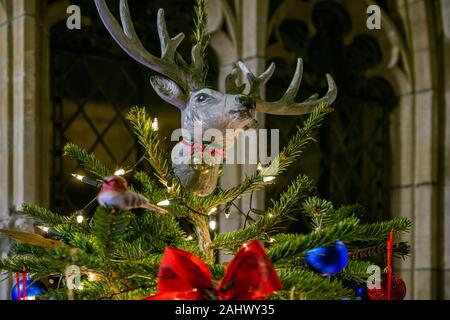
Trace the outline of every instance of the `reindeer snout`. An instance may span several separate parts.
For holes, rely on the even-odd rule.
[[[255,102],[249,97],[245,95],[241,95],[234,98],[236,99],[236,103],[246,108],[247,109],[255,109]]]

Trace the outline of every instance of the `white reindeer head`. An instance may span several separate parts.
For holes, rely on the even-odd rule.
[[[275,67],[273,62],[268,69],[259,76],[255,76],[244,63],[238,62],[226,79],[226,93],[206,88],[203,81],[204,62],[199,48],[196,44],[191,50],[191,65],[175,58],[177,49],[184,37],[182,33],[170,39],[167,29],[162,8],[158,12],[157,24],[161,47],[161,58],[154,56],[146,50],[137,35],[131,19],[127,0],[120,0],[120,12],[122,27],[114,17],[106,4],[106,0],[95,0],[96,7],[104,24],[112,36],[125,52],[137,61],[162,75],[151,77],[151,85],[162,99],[180,109],[182,116],[182,128],[192,131],[194,126],[200,124],[203,130],[212,129],[217,129],[223,132],[227,129],[245,129],[256,128],[255,111],[263,113],[281,115],[299,115],[311,112],[315,107],[323,102],[333,103],[337,95],[337,89],[331,76],[327,73],[328,91],[322,98],[315,94],[305,101],[298,103],[294,101],[300,87],[303,70],[302,60],[298,59],[295,73],[291,83],[284,95],[279,101],[269,102],[261,98],[261,90],[274,73]],[[180,177],[181,182],[188,186],[187,179],[193,181],[192,185],[200,185],[200,190],[204,184],[209,184],[209,189],[214,179],[217,183],[217,177],[207,178],[205,183],[198,183],[201,178],[193,174],[190,178]],[[243,74],[250,85],[248,93],[244,94],[245,85],[238,85],[237,80]],[[189,175],[189,169],[184,168],[183,175]],[[202,190],[201,195],[208,194],[209,191]],[[216,169],[213,174],[218,174]]]

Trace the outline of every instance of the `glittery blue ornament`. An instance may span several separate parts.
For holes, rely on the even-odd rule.
[[[336,241],[333,245],[315,248],[308,251],[305,256],[305,261],[308,265],[310,267],[317,272],[323,275],[333,275],[343,270],[348,260],[348,251],[344,243],[340,241]]]
[[[27,278],[26,283],[26,298],[29,299],[29,298],[42,295],[45,291],[45,288],[43,284],[38,281],[35,281],[29,278]],[[12,288],[11,296],[12,300],[19,300],[18,295],[17,288],[17,284],[14,284]],[[21,296],[22,296],[23,290],[23,282],[21,279],[19,282],[19,287]]]

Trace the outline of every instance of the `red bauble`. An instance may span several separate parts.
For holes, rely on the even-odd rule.
[[[403,280],[397,274],[392,274],[391,300],[403,300],[406,294],[406,286]],[[367,293],[370,300],[387,300],[387,274],[382,274],[381,288],[379,289],[373,288],[375,289],[367,289]]]

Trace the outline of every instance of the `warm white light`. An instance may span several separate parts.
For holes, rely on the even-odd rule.
[[[273,214],[268,214],[268,216],[269,218],[273,218]]]
[[[190,235],[185,239],[188,241],[192,241],[193,240],[193,236],[191,235]]]
[[[96,275],[94,273],[90,272],[88,274],[88,281],[91,281],[89,282],[95,281],[96,277]]]
[[[77,223],[81,224],[84,220],[84,217],[82,215],[78,215],[76,218]]]
[[[156,204],[159,206],[168,206],[172,204],[178,204],[183,200],[180,198],[171,198],[173,199],[168,199],[161,201]]]
[[[116,176],[123,176],[125,174],[125,170],[124,169],[120,169],[118,170],[113,174]]]
[[[271,243],[275,242],[275,239],[274,238],[270,238],[268,242]]]
[[[81,181],[83,181],[84,177],[84,176],[76,174],[72,174],[72,176]]]
[[[49,227],[45,226],[39,226],[37,227],[46,233],[50,232],[49,231]]]
[[[218,209],[216,208],[218,207],[216,207],[212,208],[209,212],[209,215],[211,215],[215,213],[215,211],[216,213]]]
[[[216,221],[213,220],[209,222],[209,226],[211,230],[215,230],[216,228]]]
[[[84,291],[84,285],[81,283],[78,288],[78,290],[82,291],[83,289]]]
[[[276,178],[273,176],[268,176],[263,178],[263,182],[269,182],[274,180]]]
[[[257,171],[262,171],[264,168],[261,163],[258,163],[257,167]]]
[[[36,296],[28,296],[27,295],[26,300],[36,300]]]
[[[229,219],[231,214],[228,212],[229,213],[225,213],[225,218],[228,219]]]
[[[161,201],[156,204],[159,206],[169,206],[170,204],[170,200],[166,199],[166,200]]]
[[[152,128],[154,131],[158,131],[159,129],[158,119],[156,118],[155,117],[152,123]]]

